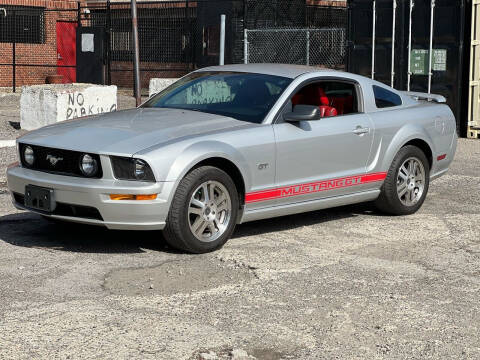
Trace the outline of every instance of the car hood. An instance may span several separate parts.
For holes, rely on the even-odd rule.
[[[206,134],[232,128],[253,125],[235,119],[218,115],[178,109],[165,109],[143,108],[115,112],[106,114],[67,121],[47,126],[29,133],[19,138],[19,142],[35,145],[62,149],[114,155],[132,155],[147,148],[177,139]]]

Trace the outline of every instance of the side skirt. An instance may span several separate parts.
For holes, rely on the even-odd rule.
[[[315,200],[293,203],[285,205],[275,206],[260,209],[250,210],[246,209],[239,223],[242,223],[269,218],[289,215],[299,213],[312,211],[329,208],[364,202],[375,200],[380,195],[380,190],[372,190],[368,191],[351,194]]]

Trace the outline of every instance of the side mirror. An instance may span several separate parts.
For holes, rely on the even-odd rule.
[[[289,122],[293,122],[308,121],[317,120],[321,119],[320,109],[316,106],[308,105],[296,105],[292,112],[287,113],[283,116],[285,121]]]

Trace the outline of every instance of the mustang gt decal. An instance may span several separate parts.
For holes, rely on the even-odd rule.
[[[269,200],[313,193],[347,187],[379,181],[383,181],[388,173],[384,172],[379,173],[374,173],[327,180],[303,184],[292,185],[290,186],[255,192],[247,193],[244,202],[249,203]]]

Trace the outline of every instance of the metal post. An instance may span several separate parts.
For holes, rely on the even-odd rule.
[[[16,16],[15,11],[14,9],[12,13],[13,19],[13,28],[12,49],[12,60],[13,58],[12,65],[12,83],[13,89],[12,89],[15,94],[16,90]]]
[[[220,36],[220,48],[219,65],[224,65],[225,53],[225,29],[226,15],[222,14],[221,17]]]
[[[248,64],[248,30],[246,29],[244,29],[244,64]]]
[[[136,106],[139,106],[141,103],[141,93],[140,72],[139,65],[140,61],[139,56],[139,48],[138,33],[137,10],[137,5],[136,0],[131,0],[131,5],[132,27],[132,40],[134,51],[134,92],[134,96],[136,100]]]
[[[431,4],[430,25],[430,32],[429,53],[429,60],[428,81],[428,93],[431,93],[432,71],[432,67],[433,47],[433,38],[434,20],[434,16],[435,0],[431,0]]]
[[[391,85],[392,89],[394,87],[395,69],[395,39],[396,19],[396,12],[397,4],[396,0],[393,0],[393,4],[392,25],[392,40],[391,67]]]
[[[310,64],[310,32],[311,31],[307,30],[306,35],[306,65],[309,66]]]
[[[81,27],[81,5],[79,0],[77,3],[77,27]]]
[[[408,55],[407,76],[407,91],[410,91],[410,86],[412,72],[411,74],[411,63],[412,43],[412,16],[414,4],[414,0],[410,0],[409,19],[409,25],[408,46]]]
[[[375,67],[375,40],[376,32],[375,34],[376,28],[376,2],[377,1],[373,0],[373,15],[372,34],[372,52],[371,71],[371,78],[374,79]]]
[[[196,65],[196,40],[195,42],[196,37],[196,33],[194,33],[194,31],[193,22],[190,17],[189,4],[189,0],[186,0],[185,6],[186,6],[187,13],[188,31],[189,36],[188,41],[188,43],[190,51],[190,56],[188,68],[190,69],[194,69]]]
[[[107,0],[107,30],[106,53],[107,57],[106,61],[107,69],[107,84],[111,86],[111,7],[110,0]]]

